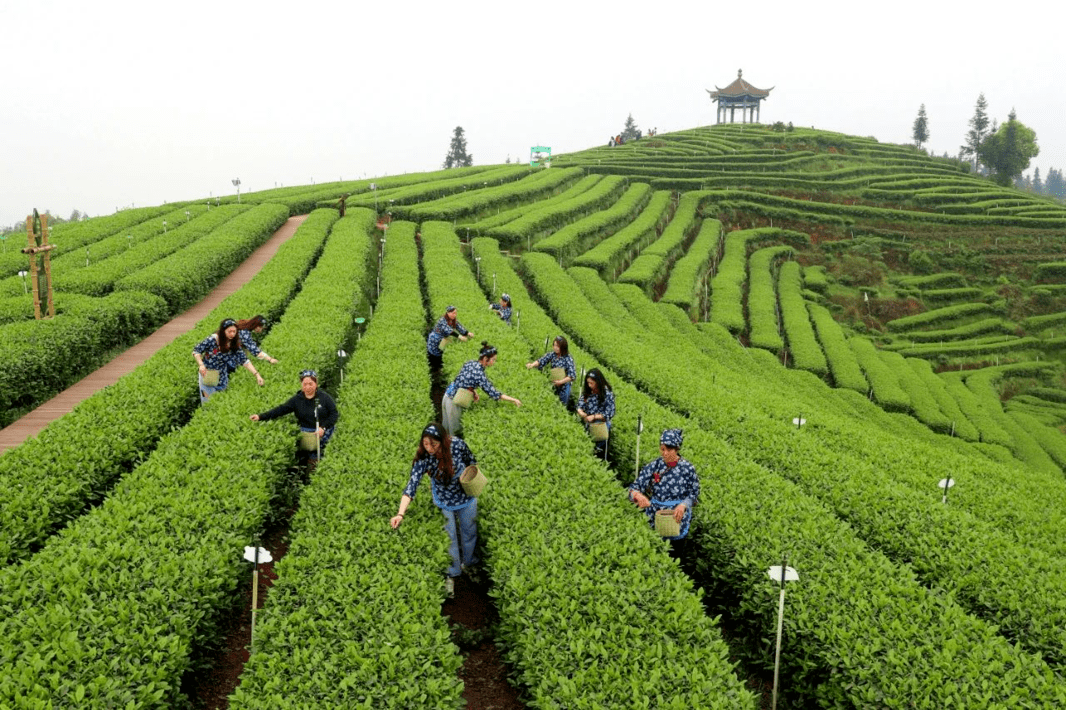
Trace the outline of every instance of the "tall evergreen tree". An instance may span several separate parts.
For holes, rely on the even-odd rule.
[[[924,103],[920,107],[918,114],[913,124],[912,131],[912,136],[918,148],[921,149],[922,144],[929,140],[928,120]]]
[[[963,157],[972,159],[975,171],[978,166],[978,150],[982,142],[988,134],[989,120],[987,113],[987,103],[982,91],[976,102],[974,116],[969,120],[970,129],[967,134],[965,145],[960,147],[960,153]],[[995,132],[995,126],[991,132]]]
[[[1062,199],[1066,198],[1066,187],[1061,170],[1050,168],[1045,182],[1045,190],[1047,194],[1058,199]]]
[[[621,136],[624,141],[629,141],[637,138],[639,133],[636,123],[633,118],[631,112],[627,117]]]
[[[1045,191],[1043,182],[1040,175],[1040,171],[1039,167],[1036,167],[1032,179],[1032,191],[1038,194],[1044,194]]]
[[[470,167],[472,164],[472,155],[467,153],[467,147],[463,127],[457,126],[454,130],[450,145],[450,149],[443,163],[443,168],[448,169],[455,167]]]
[[[1030,160],[1039,154],[1035,132],[1017,120],[1016,113],[1013,108],[1007,121],[983,141],[978,151],[978,157],[992,172],[994,180],[999,184],[1005,186],[1011,185],[1014,178],[1020,175],[1028,168]]]

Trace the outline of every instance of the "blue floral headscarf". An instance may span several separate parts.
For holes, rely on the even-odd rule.
[[[668,429],[663,431],[661,438],[660,443],[670,448],[679,449],[681,448],[683,440],[683,430],[679,429]]]

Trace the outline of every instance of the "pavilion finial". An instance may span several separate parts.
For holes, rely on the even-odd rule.
[[[741,78],[742,76],[742,69],[738,69],[738,78]]]

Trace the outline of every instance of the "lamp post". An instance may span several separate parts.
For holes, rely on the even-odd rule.
[[[164,218],[162,221],[164,229],[164,233],[168,232],[167,231],[167,220]]]
[[[185,210],[185,214],[188,222],[190,221],[190,212],[189,210]]]
[[[240,205],[240,191],[241,179],[237,178],[230,181],[236,187],[237,193],[237,201]]]
[[[28,272],[24,270],[20,270],[18,273],[19,276],[22,277],[24,288],[24,294],[28,294],[28,287],[26,279],[28,274]]]

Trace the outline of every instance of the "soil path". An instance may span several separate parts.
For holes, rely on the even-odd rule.
[[[35,436],[53,421],[69,412],[78,404],[102,388],[115,383],[179,336],[187,332],[214,309],[227,297],[239,289],[258,273],[275,254],[280,246],[291,237],[308,216],[304,215],[289,218],[272,236],[216,287],[199,303],[168,322],[143,340],[121,353],[112,360],[14,422],[0,431],[0,452],[19,445],[30,437]],[[234,314],[238,316],[250,316],[254,314]],[[195,369],[190,363],[190,374]]]

